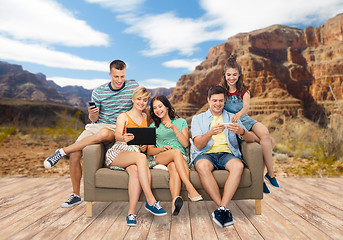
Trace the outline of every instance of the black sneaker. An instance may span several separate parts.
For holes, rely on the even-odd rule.
[[[172,203],[172,212],[173,216],[177,216],[179,213],[183,205],[183,200],[181,196],[179,196],[175,198]]]
[[[225,212],[224,225],[223,223],[224,227],[226,227],[234,224],[233,218],[230,210],[228,209],[226,209]]]
[[[73,206],[81,203],[82,202],[81,197],[73,193],[65,203],[61,204],[61,208],[69,208]]]
[[[224,226],[224,220],[226,216],[225,212],[225,208],[224,207],[220,207],[212,213],[212,218],[215,223],[220,227],[223,228]]]

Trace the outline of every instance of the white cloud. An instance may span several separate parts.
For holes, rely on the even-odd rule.
[[[134,13],[120,15],[118,18],[130,26],[124,32],[137,35],[144,39],[148,44],[148,49],[141,52],[147,56],[154,56],[174,52],[184,55],[192,55],[197,49],[199,44],[207,41],[216,40],[225,40],[229,37],[241,32],[247,32],[275,24],[298,25],[308,25],[321,23],[325,20],[334,16],[338,13],[343,12],[343,4],[342,0],[306,0],[302,1],[296,0],[263,0],[257,1],[253,0],[237,1],[207,0],[201,0],[200,5],[205,10],[205,14],[199,18],[182,18],[177,16],[171,12],[155,15],[146,15],[140,16]]]
[[[210,32],[207,28],[213,28],[212,21],[204,21],[200,19],[182,18],[177,17],[174,13],[167,13],[156,15],[147,15],[139,17],[129,14],[123,15],[118,18],[131,26],[125,30],[125,32],[135,34],[141,37],[147,41],[150,49],[143,51],[143,55],[150,56],[159,55],[171,52],[176,51],[183,55],[192,55],[197,48],[196,45],[203,42],[217,39],[217,32],[215,31]]]
[[[110,79],[77,79],[73,78],[57,77],[47,77],[48,80],[52,80],[53,81],[57,84],[62,87],[67,86],[83,86],[84,88],[92,90],[93,89],[103,84],[111,82],[110,81]]]
[[[150,88],[150,89],[163,87],[164,88],[171,88],[176,86],[176,82],[164,79],[159,79],[155,78],[153,79],[149,79],[142,81],[138,81],[139,84],[146,87],[146,88]]]
[[[319,0],[306,0],[302,1],[296,0],[280,0],[276,1],[272,0],[263,0],[257,1],[253,0],[237,1],[205,0],[201,0],[200,4],[206,12],[206,18],[211,19],[222,26],[222,32],[221,36],[229,37],[237,33],[243,32],[247,32],[261,28],[267,27],[274,24],[297,25],[301,24],[307,26],[314,24],[317,25],[343,11],[343,4],[342,0],[329,0],[325,1]]]
[[[174,59],[176,60],[171,60],[163,63],[163,66],[173,68],[185,68],[189,70],[189,71],[193,71],[197,65],[198,65],[203,61],[200,59]]]
[[[54,76],[56,77],[47,77],[48,80],[52,80],[53,81],[60,86],[64,87],[65,86],[82,86],[87,89],[93,89],[103,84],[110,82],[110,79],[80,79],[72,78],[60,77]],[[149,79],[142,81],[138,81],[139,85],[144,86],[150,89],[163,87],[164,88],[171,88],[176,86],[176,82],[171,81],[164,79]]]
[[[0,55],[2,59],[12,60],[39,64],[51,67],[63,68],[70,69],[85,70],[102,71],[107,72],[109,63],[90,60],[84,59],[74,55],[49,49],[43,46],[35,44],[27,44],[20,42],[11,40],[0,36]]]
[[[107,34],[94,30],[83,20],[76,19],[70,11],[64,8],[58,3],[52,0],[0,0],[0,32],[4,36],[10,36],[18,40],[23,40],[37,42],[44,44],[58,44],[68,46],[75,46],[79,47],[86,46],[105,46],[109,45],[109,38]]]
[[[86,2],[99,4],[101,6],[105,8],[109,8],[114,12],[127,12],[136,10],[140,6],[142,5],[145,0],[86,0]]]

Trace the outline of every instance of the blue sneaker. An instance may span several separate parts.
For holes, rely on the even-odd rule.
[[[69,208],[73,206],[81,203],[82,202],[81,197],[73,193],[65,203],[61,204],[61,208]]]
[[[263,182],[263,193],[268,194],[270,193],[270,191],[267,186],[265,182]]]
[[[226,227],[234,224],[234,223],[231,211],[228,209],[226,209],[225,212],[225,217],[223,223],[224,223],[223,226]]]
[[[152,213],[153,214],[157,216],[163,216],[167,214],[167,212],[160,206],[159,202],[155,202],[151,207],[146,201],[145,209]]]
[[[55,166],[59,160],[63,157],[59,150],[61,149],[58,149],[53,155],[45,159],[44,163],[44,167],[48,169],[49,169]]]
[[[273,187],[278,188],[279,186],[279,185],[275,177],[271,178],[268,173],[266,173],[265,177],[266,181],[267,179]]]
[[[212,213],[212,218],[215,223],[220,227],[223,228],[224,226],[224,221],[226,217],[225,209],[226,210],[224,207],[220,207]]]
[[[130,226],[137,226],[136,215],[133,214],[129,214],[126,218],[127,225]]]

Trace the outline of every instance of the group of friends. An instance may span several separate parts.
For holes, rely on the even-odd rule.
[[[126,65],[122,60],[111,61],[109,74],[111,81],[94,89],[92,93],[92,100],[96,105],[88,107],[89,117],[92,123],[86,125],[85,130],[73,144],[59,149],[44,161],[45,168],[54,167],[63,156],[69,154],[69,166],[73,192],[69,198],[61,207],[67,208],[81,203],[80,188],[82,173],[81,163],[82,149],[91,144],[102,143],[110,147],[106,151],[105,164],[108,167],[114,166],[124,168],[129,176],[128,188],[129,202],[129,208],[126,220],[128,226],[137,226],[135,211],[142,190],[146,198],[145,209],[157,216],[162,216],[167,214],[153,195],[151,188],[151,176],[146,155],[152,155],[158,164],[166,166],[170,175],[169,184],[172,199],[172,214],[177,217],[183,205],[183,200],[180,195],[182,182],[186,188],[190,200],[194,202],[204,200],[191,183],[189,176],[189,166],[193,164],[199,175],[201,183],[206,191],[218,207],[212,214],[213,221],[220,227],[225,227],[233,224],[232,214],[227,207],[238,187],[245,164],[239,149],[239,141],[257,142],[262,146],[264,161],[267,171],[265,177],[275,188],[279,186],[274,174],[272,156],[272,150],[276,141],[271,137],[267,128],[247,115],[250,102],[250,92],[244,87],[241,67],[236,61],[236,55],[231,55],[225,64],[220,84],[209,89],[207,98],[209,108],[206,112],[193,116],[191,124],[191,133],[192,139],[189,139],[188,126],[186,120],[178,116],[173,107],[166,96],[160,95],[153,97],[150,103],[150,112],[147,111],[147,105],[150,98],[150,92],[135,81],[125,79]],[[127,127],[147,127],[151,121],[150,127],[156,127],[156,145],[129,145],[126,143],[134,139],[134,134],[125,132]],[[230,172],[225,184],[222,197],[218,185],[211,172],[216,169],[226,170]],[[191,164],[187,164],[186,149],[189,145],[191,140],[194,144]],[[267,185],[263,182],[263,193],[270,193]]]

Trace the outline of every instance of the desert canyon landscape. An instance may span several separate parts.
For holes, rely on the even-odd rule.
[[[235,53],[244,75],[244,83],[252,93],[251,106],[248,114],[266,125],[277,142],[275,150],[275,163],[277,175],[281,176],[304,175],[319,176],[323,175],[338,176],[343,174],[342,157],[343,130],[342,126],[343,110],[343,14],[339,14],[318,27],[308,27],[304,30],[282,25],[275,25],[247,33],[242,33],[228,38],[226,42],[210,48],[205,60],[191,73],[181,76],[177,83],[176,88],[172,89],[170,99],[178,114],[189,122],[193,115],[207,109],[206,102],[207,91],[210,86],[219,84],[224,63],[231,53]],[[72,94],[66,94],[62,101],[52,86],[48,86],[44,74],[39,81],[31,74],[29,84],[17,76],[26,75],[0,67],[0,97],[6,97],[0,102],[1,127],[3,132],[15,124],[15,129],[4,137],[0,145],[1,176],[68,176],[68,161],[63,161],[51,170],[45,170],[42,164],[45,158],[54,152],[56,148],[64,144],[73,142],[87,121],[86,112],[82,109],[75,118],[76,112],[83,107],[87,97],[80,98],[74,95],[72,100],[65,99]],[[44,98],[50,104],[68,104],[74,106],[74,110],[65,110],[61,107],[48,110],[46,103],[38,104],[8,101],[11,80],[17,78],[22,80],[22,84],[16,87],[17,95],[13,98],[19,98],[31,101],[42,99],[45,95],[50,97]],[[61,123],[73,122],[70,127],[74,129],[73,133],[58,132],[56,126]],[[47,128],[54,129],[60,134],[65,135],[67,139],[56,141],[56,134],[47,134]],[[309,172],[303,169],[320,161],[323,161]],[[54,112],[55,120],[51,120],[48,116],[49,111]],[[327,149],[333,145],[334,149],[326,155]],[[36,121],[42,116],[46,116],[45,121]],[[320,153],[317,146],[321,146],[325,149]],[[325,166],[334,168],[326,171]],[[32,110],[26,112],[27,107]]]

